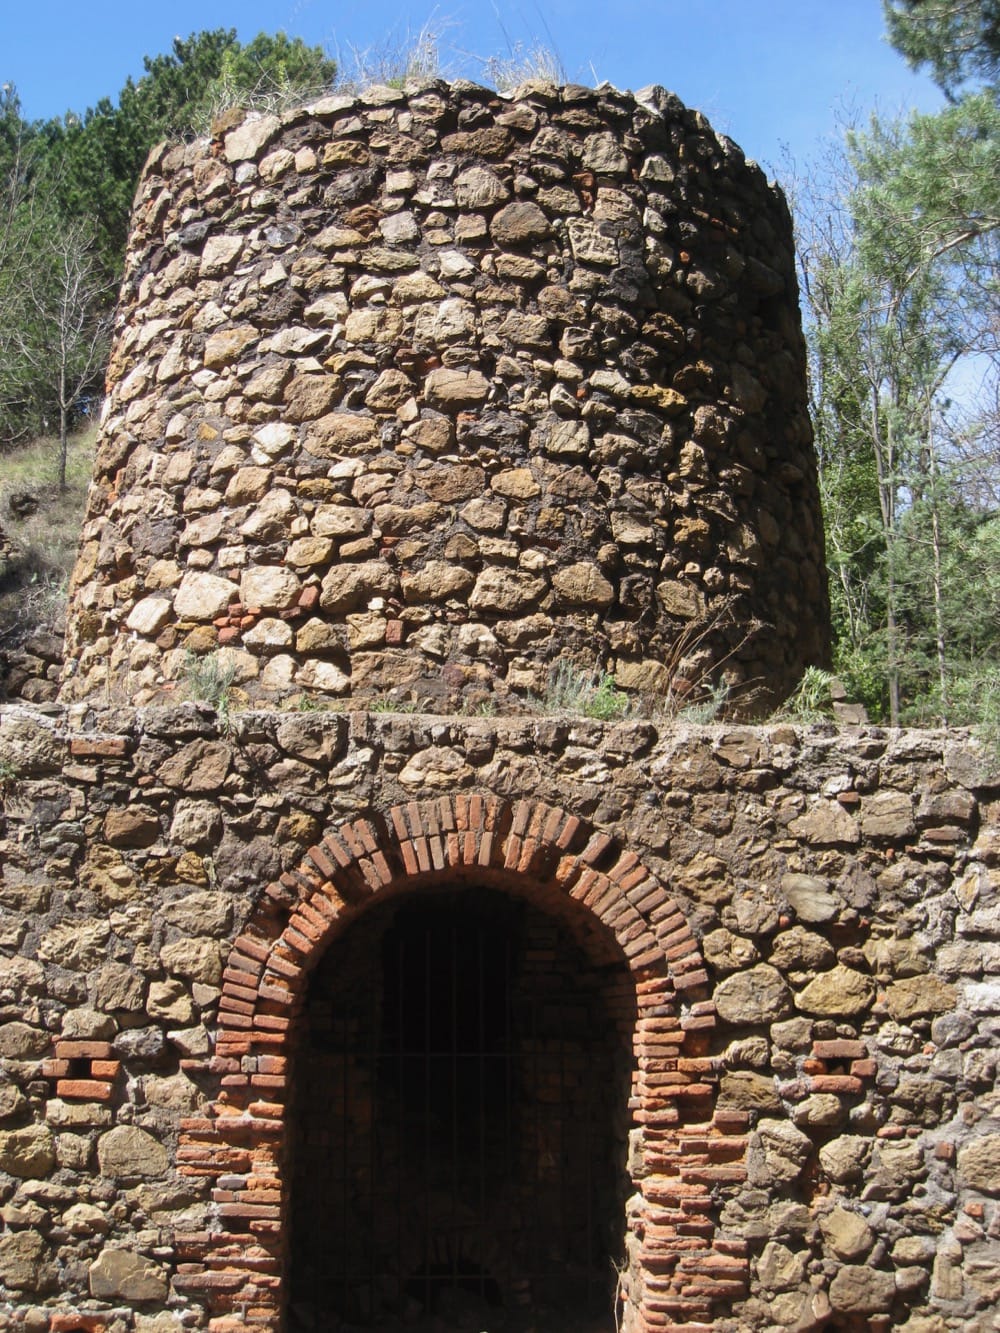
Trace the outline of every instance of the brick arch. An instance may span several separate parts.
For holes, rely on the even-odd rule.
[[[627,1333],[709,1328],[713,1304],[745,1294],[746,1260],[738,1245],[715,1236],[713,1189],[743,1179],[745,1117],[715,1110],[716,1062],[706,1051],[715,1016],[700,948],[680,907],[638,857],[580,818],[537,800],[506,801],[487,795],[456,795],[398,805],[385,814],[343,823],[307,852],[298,867],[267,887],[244,930],[235,941],[225,968],[215,1052],[207,1067],[218,1079],[218,1095],[207,1115],[182,1121],[177,1168],[212,1182],[212,1220],[207,1232],[177,1238],[177,1289],[206,1298],[215,1333],[251,1328],[281,1330],[287,1186],[283,1177],[289,1042],[310,974],[329,942],[379,897],[466,877],[524,894],[545,910],[576,912],[598,938],[614,941],[635,985],[630,1170],[635,1192],[629,1206],[631,1268],[622,1278]]]

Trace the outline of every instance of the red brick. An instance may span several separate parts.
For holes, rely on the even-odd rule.
[[[286,1033],[291,1025],[291,1020],[286,1016],[262,1012],[255,1016],[254,1027],[277,1033]]]
[[[353,859],[350,853],[338,837],[332,834],[326,836],[321,846],[339,867],[346,869],[351,866]]]
[[[239,952],[244,954],[251,958],[262,961],[268,957],[272,944],[248,934],[240,934],[234,943],[234,953]]]
[[[678,991],[691,989],[708,984],[709,980],[707,972],[703,970],[686,972],[674,976],[674,984]],[[684,1024],[685,1028],[692,1027],[696,1021],[700,1024],[701,1020],[686,1020]],[[714,1025],[714,1017],[706,1016],[708,1020],[708,1025]]]
[[[240,1289],[247,1282],[247,1274],[242,1272],[210,1272],[194,1274],[183,1274],[178,1272],[174,1279],[174,1286],[181,1291],[212,1291],[223,1290],[230,1291]]]
[[[565,851],[569,849],[574,841],[582,825],[578,818],[560,811],[564,819],[564,823],[556,842],[557,847],[561,850]]]
[[[858,1093],[863,1090],[863,1083],[861,1079],[850,1075],[815,1075],[809,1080],[811,1088],[814,1092],[824,1092],[849,1094]]]
[[[56,1042],[56,1057],[66,1059],[88,1058],[107,1059],[113,1057],[113,1048],[110,1042],[62,1039]]]
[[[102,757],[115,758],[123,756],[126,752],[126,739],[122,737],[89,737],[87,738],[73,738],[70,742],[70,753],[76,757],[87,757],[98,758]]]
[[[223,995],[252,1004],[256,1000],[258,992],[257,986],[251,987],[241,986],[236,984],[230,980],[224,982]]]
[[[68,1099],[90,1100],[103,1102],[111,1100],[113,1088],[111,1083],[92,1079],[59,1079],[56,1083],[56,1095]]]
[[[219,1216],[249,1218],[280,1219],[280,1210],[277,1206],[239,1203],[221,1203],[218,1208]]]
[[[817,1058],[827,1060],[842,1060],[861,1059],[868,1054],[865,1042],[843,1039],[832,1040],[818,1040],[813,1042],[812,1049],[812,1055]]]

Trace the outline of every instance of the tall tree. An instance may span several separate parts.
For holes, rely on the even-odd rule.
[[[967,83],[975,81],[995,86],[1000,76],[1000,0],[884,0],[889,39],[914,68],[926,67],[948,97],[955,101]]]
[[[23,118],[16,90],[10,83],[0,88],[0,447],[31,432],[40,424],[36,410],[38,397],[32,371],[21,350],[21,339],[30,320],[25,307],[25,295],[35,264],[48,209],[39,188],[39,156],[37,140]]]
[[[337,70],[321,49],[282,34],[260,34],[244,46],[232,30],[220,29],[175,39],[171,52],[145,59],[142,78],[127,81],[115,102],[106,97],[81,116],[73,113],[45,122],[26,123],[13,85],[0,86],[0,446],[58,420],[64,446],[67,422],[100,375],[93,364],[122,266],[130,209],[138,178],[150,148],[161,138],[207,130],[213,111],[225,106],[301,96],[330,86]]]
[[[85,223],[72,223],[62,226],[49,226],[27,278],[22,304],[22,315],[16,331],[18,350],[46,400],[54,403],[58,434],[58,481],[61,490],[66,488],[69,427],[74,413],[85,399],[100,396],[111,323],[106,288],[92,254],[92,238]]]
[[[875,122],[867,132],[851,131],[822,192],[804,196],[799,212],[803,289],[808,304],[813,403],[824,495],[839,667],[868,704],[895,723],[927,710],[923,701],[932,697],[938,716],[949,715],[952,676],[965,669],[953,629],[955,608],[946,579],[955,566],[949,554],[971,486],[961,470],[971,435],[982,438],[982,422],[956,432],[948,395],[959,366],[978,363],[990,347],[993,302],[982,300],[990,239],[986,228],[978,233],[976,283],[970,280],[970,241],[944,245],[941,227],[926,232],[920,210],[905,205],[919,183],[910,124]]]

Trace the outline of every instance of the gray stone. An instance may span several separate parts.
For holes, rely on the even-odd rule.
[[[705,935],[702,945],[706,960],[716,972],[724,975],[750,966],[759,961],[759,954],[752,942],[724,928],[720,928]]]
[[[110,810],[105,818],[104,825],[105,836],[111,845],[120,848],[141,848],[150,846],[160,837],[161,829],[158,813],[150,807],[139,804],[134,804],[124,808]]]
[[[372,597],[391,595],[397,591],[397,575],[385,561],[372,560],[354,564],[344,564],[332,567],[323,580],[319,604],[329,612],[345,612],[367,603]]]
[[[543,579],[527,573],[509,570],[496,566],[489,566],[481,573],[469,598],[469,605],[472,609],[509,613],[523,610],[539,599],[547,587]]]
[[[774,1078],[747,1070],[735,1070],[723,1075],[720,1086],[720,1103],[744,1110],[765,1111],[773,1113],[782,1111],[782,1103],[777,1091]]]
[[[875,1234],[862,1216],[842,1207],[835,1207],[829,1212],[820,1215],[819,1224],[824,1241],[837,1257],[845,1260],[858,1259],[869,1253],[875,1241]]]
[[[841,845],[854,846],[861,840],[860,824],[835,801],[820,800],[804,814],[791,821],[788,831],[810,843],[819,846]]]
[[[259,566],[244,572],[240,585],[240,599],[245,606],[265,610],[285,610],[296,603],[301,587],[300,579],[290,570],[280,567]]]
[[[475,583],[475,575],[464,567],[445,560],[429,560],[419,570],[403,573],[401,580],[404,599],[409,603],[429,601],[438,602],[454,598],[463,599]]]
[[[519,202],[510,204],[500,210],[490,222],[490,234],[498,244],[518,246],[547,238],[551,230],[548,218],[538,205],[530,202]]]
[[[472,776],[472,770],[458,750],[436,746],[418,752],[409,760],[400,773],[399,780],[407,788],[447,790],[464,786]]]
[[[932,975],[922,975],[900,979],[886,989],[886,1003],[893,1018],[900,1022],[908,1022],[914,1018],[945,1014],[954,1009],[958,993],[955,987]]]
[[[480,372],[473,370],[466,371],[443,368],[431,371],[424,383],[424,397],[429,405],[445,410],[477,407],[485,401],[489,393],[489,383]]]
[[[142,1008],[145,995],[145,979],[134,969],[124,964],[107,963],[99,971],[94,982],[93,1001],[101,1010],[134,1012]]]
[[[220,943],[210,939],[182,939],[166,945],[160,950],[160,958],[166,971],[192,980],[216,986],[221,978],[223,964]]]
[[[118,1249],[104,1249],[89,1269],[89,1283],[91,1295],[97,1299],[107,1300],[119,1298],[127,1301],[146,1302],[165,1300],[168,1290],[167,1272],[153,1260],[130,1251]]]
[[[866,1011],[872,1003],[875,995],[875,985],[872,978],[851,968],[839,964],[813,979],[796,997],[796,1005],[806,1012],[826,1016],[855,1016]]]
[[[195,740],[184,746],[162,764],[158,771],[158,777],[168,786],[194,793],[216,792],[224,781],[232,760],[232,751],[229,745],[221,741],[214,742]]]
[[[245,121],[237,128],[226,135],[224,145],[224,152],[227,162],[236,163],[255,159],[260,155],[261,151],[277,134],[281,123],[278,117],[273,115],[261,116],[255,113],[250,113]]]
[[[210,621],[227,611],[230,604],[238,599],[238,588],[230,581],[208,573],[189,571],[184,576],[174,596],[174,612],[179,618],[205,622]]]
[[[958,1155],[958,1169],[961,1179],[970,1187],[980,1192],[995,1195],[1000,1194],[1000,1134],[987,1134],[973,1140],[962,1148]]]
[[[1,1082],[0,1087],[0,1121],[6,1121],[22,1115],[27,1105],[25,1098],[18,1087],[14,1083]]]
[[[222,820],[218,808],[211,802],[192,800],[180,800],[176,806],[170,829],[171,840],[189,848],[204,849],[214,845],[222,834]]]
[[[46,1177],[56,1165],[56,1152],[52,1134],[46,1125],[33,1124],[17,1129],[0,1132],[0,1169],[22,1179]]]
[[[169,1168],[169,1159],[165,1148],[149,1133],[135,1126],[121,1125],[102,1135],[98,1141],[98,1158],[102,1174],[113,1178],[125,1180],[161,1176]]]
[[[15,1019],[0,1025],[0,1057],[17,1060],[22,1060],[43,1054],[48,1048],[51,1042],[51,1036],[46,1032]]]
[[[628,159],[617,136],[607,131],[589,134],[584,142],[582,157],[583,166],[597,173],[618,174],[628,171]]]
[[[126,625],[128,629],[143,635],[151,636],[156,634],[169,618],[171,610],[171,602],[167,598],[155,595],[141,599],[133,608],[126,619]]]
[[[476,209],[489,207],[509,197],[509,191],[497,175],[491,169],[478,166],[473,166],[461,172],[456,176],[454,184],[456,201],[460,208]]]
[[[55,1266],[50,1261],[50,1254],[43,1238],[38,1232],[30,1229],[10,1232],[0,1237],[0,1282],[15,1291],[43,1294],[54,1285],[56,1274]]]
[[[728,1023],[744,1025],[768,1023],[786,1017],[791,1007],[791,993],[780,973],[768,964],[762,964],[727,978],[718,985],[715,992],[715,1003],[720,1017]]]
[[[823,923],[832,920],[837,910],[837,901],[829,891],[828,882],[818,877],[795,873],[783,875],[781,882],[781,887],[798,920],[807,923]]]
[[[748,1179],[751,1184],[764,1187],[797,1179],[812,1150],[812,1139],[785,1120],[770,1119],[761,1121],[750,1139],[747,1152]]]
[[[820,1164],[825,1174],[837,1184],[844,1184],[855,1180],[861,1176],[870,1153],[871,1146],[868,1140],[860,1136],[845,1135],[834,1139],[820,1148],[819,1153]]]
[[[66,1011],[63,1017],[61,1027],[62,1037],[67,1039],[84,1040],[108,1040],[113,1038],[117,1029],[116,1021],[105,1013],[88,1008],[80,1008]]]
[[[775,935],[773,948],[769,960],[772,965],[784,972],[814,972],[829,968],[836,962],[833,948],[822,935],[807,930],[799,925]]]
[[[880,1271],[867,1265],[845,1265],[838,1270],[830,1286],[830,1301],[834,1310],[851,1315],[871,1315],[889,1312],[896,1294],[895,1282],[892,1274]]]
[[[898,792],[880,792],[863,800],[861,808],[862,829],[866,837],[893,839],[904,839],[912,836],[915,830],[912,799],[907,794]]]
[[[767,1289],[773,1291],[786,1291],[796,1287],[804,1279],[806,1271],[806,1256],[800,1252],[795,1252],[779,1242],[771,1241],[764,1248],[757,1262],[757,1275],[762,1285]]]
[[[232,915],[232,905],[227,895],[217,891],[193,891],[180,898],[165,904],[162,913],[163,920],[188,936],[205,936],[219,938],[226,936]]]
[[[615,588],[604,576],[597,565],[589,562],[579,562],[555,571],[552,581],[553,588],[563,602],[572,606],[595,607],[604,610],[611,605],[615,597]]]

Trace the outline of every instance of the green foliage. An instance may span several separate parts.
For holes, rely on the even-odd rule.
[[[224,662],[218,653],[208,653],[200,656],[190,651],[185,656],[183,678],[191,698],[211,705],[217,712],[223,729],[228,728],[230,717],[231,693],[236,673],[235,664]]]
[[[778,712],[780,717],[803,722],[812,722],[831,719],[832,715],[831,687],[835,678],[832,674],[814,666],[806,668],[795,690]]]
[[[617,719],[625,715],[629,703],[628,696],[616,689],[613,676],[606,673],[582,670],[569,661],[560,660],[550,672],[545,695],[539,700],[532,700],[533,705],[546,714],[570,713],[604,721]]]
[[[389,695],[374,698],[369,705],[369,711],[376,713],[415,713],[419,711],[419,705],[417,701],[410,699],[402,699]]]
[[[116,100],[104,98],[82,115],[72,111],[46,122],[26,122],[14,86],[0,86],[0,448],[58,426],[61,446],[89,400],[100,393],[110,314],[122,269],[131,205],[140,173],[151,146],[166,136],[182,137],[207,128],[214,110],[235,105],[268,105],[328,89],[337,67],[323,52],[283,33],[261,34],[243,46],[233,30],[218,29],[175,39],[170,53],[145,58],[142,78],[126,81]]]
[[[995,84],[1000,74],[1000,0],[883,0],[890,42],[902,53],[914,68],[926,67],[949,97],[955,97],[963,85],[973,79]]]
[[[971,261],[992,264],[992,252],[983,252],[983,240],[1000,226],[1000,107],[989,93],[971,95],[935,115],[913,113],[906,121],[887,122],[874,118],[867,132],[848,134],[849,159],[857,180],[853,196],[860,254],[866,265],[900,289],[926,276],[928,270],[937,263],[968,265]]]
[[[77,553],[84,505],[93,465],[95,430],[70,438],[66,489],[58,486],[58,452],[51,438],[40,439],[5,454],[0,469],[0,524],[11,548],[8,560],[0,560],[0,649],[12,650],[44,626],[60,630],[71,569]]]
[[[971,615],[978,640],[995,641],[982,600],[968,597],[957,565],[967,532],[987,518],[1000,477],[989,461],[990,408],[962,415],[950,401],[957,367],[991,383],[997,274],[993,234],[1000,222],[1000,116],[989,97],[980,96],[948,108],[939,116],[917,116],[849,131],[832,174],[834,188],[801,212],[803,287],[808,302],[811,382],[827,537],[837,669],[853,698],[895,723],[929,716],[958,721],[950,682],[974,667],[963,622]],[[997,557],[988,552],[982,565],[986,577]]]
[[[695,698],[682,701],[675,696],[656,703],[651,711],[651,716],[674,717],[681,721],[696,725],[706,725],[722,718],[732,701],[730,688],[723,680],[697,692]]]

